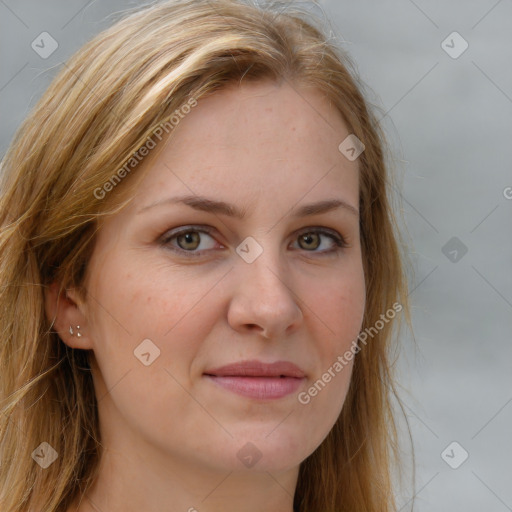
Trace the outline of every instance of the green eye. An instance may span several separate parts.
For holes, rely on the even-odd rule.
[[[202,256],[207,251],[215,248],[215,244],[205,248],[198,250],[201,245],[206,243],[204,235],[214,241],[212,234],[213,230],[205,226],[188,226],[188,227],[166,233],[160,243],[178,254],[194,257]],[[344,238],[336,231],[325,228],[308,228],[297,235],[298,248],[307,252],[322,255],[327,255],[338,252],[347,246]],[[323,245],[325,239],[332,241],[329,247],[323,250],[316,250]]]

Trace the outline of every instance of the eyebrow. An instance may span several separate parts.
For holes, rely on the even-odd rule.
[[[143,207],[137,211],[137,215],[155,207],[167,204],[184,204],[194,209],[216,214],[221,214],[242,220],[246,217],[247,210],[244,208],[240,210],[235,206],[226,202],[213,199],[202,196],[192,195],[184,195],[175,197],[167,198],[150,204]],[[359,217],[359,213],[357,209],[345,201],[337,198],[332,198],[305,205],[292,211],[293,217],[303,217],[325,213],[337,209],[341,208]]]

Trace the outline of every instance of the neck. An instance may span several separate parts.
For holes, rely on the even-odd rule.
[[[127,465],[126,457],[110,451],[104,451],[97,479],[78,505],[79,499],[72,510],[78,512],[154,512],[164,510],[171,512],[259,512],[293,512],[293,500],[298,474],[298,468],[285,472],[253,471],[210,471],[186,465],[182,462],[177,466],[170,464],[163,470],[155,464],[150,464],[140,459],[137,467]]]

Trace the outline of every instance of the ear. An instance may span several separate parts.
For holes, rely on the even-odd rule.
[[[59,295],[59,283],[55,282],[45,288],[45,307],[46,315],[51,324],[53,330],[56,331],[62,341],[72,348],[81,349],[92,349],[91,341],[88,328],[86,310],[83,303],[74,289],[63,290]],[[69,331],[71,326],[73,332]]]

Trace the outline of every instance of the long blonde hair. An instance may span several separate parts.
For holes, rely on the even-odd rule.
[[[235,81],[270,79],[314,86],[323,92],[342,116],[347,126],[366,146],[359,158],[361,239],[367,294],[363,329],[374,325],[397,301],[408,316],[406,284],[396,225],[390,206],[390,175],[386,168],[384,138],[374,114],[369,109],[349,58],[289,2],[285,13],[268,5],[266,9],[234,0],[178,0],[153,4],[130,14],[90,41],[67,62],[16,134],[2,162],[0,210],[0,324],[1,328],[0,423],[0,507],[3,512],[34,510],[65,512],[76,497],[91,485],[97,473],[101,452],[96,400],[86,351],[71,349],[61,341],[45,314],[44,289],[54,281],[61,282],[61,288],[80,288],[93,246],[100,216],[108,214],[107,202],[95,193],[136,153],[156,128],[193,97],[196,101]],[[396,395],[390,359],[391,345],[399,319],[385,324],[355,358],[351,383],[340,417],[322,444],[301,465],[293,504],[299,512],[390,512],[395,510],[392,469],[398,459],[397,436],[392,400]],[[57,451],[58,458],[45,470],[33,461],[32,453],[44,441]],[[121,198],[122,182],[108,198]],[[124,181],[132,181],[137,175],[136,167]]]

